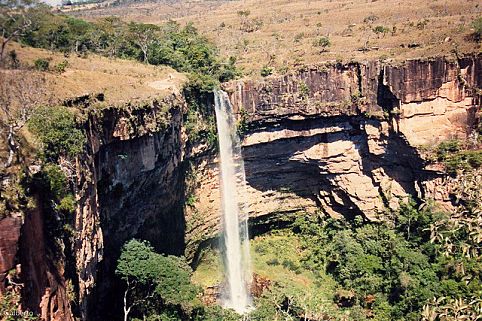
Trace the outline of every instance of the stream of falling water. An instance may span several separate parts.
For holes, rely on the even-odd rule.
[[[224,306],[233,309],[240,314],[244,314],[250,310],[251,299],[248,288],[251,277],[248,231],[246,201],[245,197],[246,185],[244,165],[241,153],[240,141],[236,131],[236,123],[234,118],[231,104],[227,95],[224,91],[215,91],[215,108],[218,134],[220,157],[220,177],[222,212],[224,228],[225,264],[226,287],[223,300]]]

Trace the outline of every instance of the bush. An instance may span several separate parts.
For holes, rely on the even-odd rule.
[[[48,71],[49,69],[49,64],[50,64],[49,60],[41,58],[34,60],[34,65],[37,70],[40,71]]]
[[[440,143],[437,149],[437,160],[444,163],[446,170],[449,174],[453,175],[457,174],[457,170],[465,170],[476,169],[482,166],[482,151],[476,150],[463,150],[458,141],[454,140],[444,142]]]
[[[55,71],[59,73],[61,73],[65,72],[65,71],[69,64],[67,60],[65,60],[59,63],[55,66]]]
[[[68,194],[68,195],[62,198],[59,203],[56,207],[57,210],[62,212],[71,213],[75,212],[76,205],[76,201],[73,195],[72,194]]]
[[[278,259],[277,258],[273,258],[273,259],[268,260],[266,263],[271,266],[276,266],[280,265],[280,263]]]
[[[274,69],[271,67],[264,65],[266,66],[263,66],[260,73],[262,77],[266,77],[273,74]]]
[[[479,17],[472,22],[472,27],[474,30],[474,34],[473,32],[474,38],[478,41],[480,41],[482,38],[482,17]]]
[[[364,18],[363,22],[366,23],[372,23],[377,20],[379,19],[379,17],[373,14],[370,15]]]
[[[310,93],[310,89],[308,85],[304,81],[300,81],[298,85],[300,85],[299,86],[298,90],[302,97],[308,97]]]
[[[20,61],[19,61],[17,52],[14,50],[12,50],[8,52],[8,56],[10,60],[10,63],[11,67],[15,69],[20,67]]]
[[[291,271],[297,273],[295,274],[300,274],[301,272],[301,267],[297,264],[291,260],[287,259],[285,259],[284,261],[283,259],[282,266],[285,268]]]
[[[295,223],[305,241],[304,245],[307,255],[303,261],[311,270],[324,269],[331,274],[343,289],[350,289],[354,291],[358,308],[355,304],[352,313],[360,310],[359,306],[370,308],[365,299],[370,296],[389,303],[377,308],[381,316],[390,313],[390,320],[401,320],[404,316],[408,320],[417,320],[412,317],[408,317],[410,311],[420,311],[425,303],[436,293],[438,281],[436,271],[431,265],[430,257],[421,250],[416,243],[412,243],[399,233],[382,224],[351,224],[346,222],[332,221],[321,223],[314,220],[300,219]],[[415,234],[418,230],[414,228],[411,232]],[[386,309],[389,305],[393,309]]]
[[[48,11],[38,10],[34,16],[35,20],[35,27],[27,33],[21,36],[21,41],[30,46],[65,52],[73,52],[79,54],[89,51],[108,56],[134,59],[156,65],[161,64],[168,65],[181,72],[197,73],[212,77],[217,80],[226,81],[235,78],[238,74],[234,67],[235,59],[231,58],[226,61],[220,61],[217,56],[218,52],[214,45],[201,35],[191,23],[181,27],[178,23],[171,21],[160,27],[154,25],[132,22],[127,24],[116,18],[109,17],[95,22],[89,22],[76,18],[66,16],[54,15]],[[48,69],[43,58],[39,63],[39,68]],[[60,65],[59,69],[65,69],[66,65]]]
[[[372,29],[374,33],[378,35],[378,34],[382,34],[384,35],[390,31],[389,28],[385,27],[381,25],[379,25],[377,26]]]
[[[451,154],[457,153],[461,149],[460,144],[460,142],[456,140],[451,140],[440,143],[437,148],[437,157],[439,161],[443,161],[447,159]]]
[[[81,129],[77,128],[74,114],[68,108],[61,106],[53,107],[40,107],[36,109],[28,122],[28,128],[38,139],[41,144],[43,156],[49,161],[55,162],[61,156],[74,157],[83,151],[84,146],[86,139]]]
[[[324,49],[330,47],[331,45],[331,43],[328,37],[323,36],[318,39],[314,41],[313,46],[316,47],[320,47]]]
[[[67,178],[58,165],[54,164],[48,164],[43,167],[42,172],[49,189],[56,200],[59,200],[66,196],[69,190],[68,182]]]
[[[304,32],[299,32],[301,33],[297,33],[294,38],[294,42],[297,43],[299,43],[305,36]]]

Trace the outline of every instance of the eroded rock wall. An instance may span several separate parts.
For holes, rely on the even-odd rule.
[[[43,208],[40,197],[36,197],[36,206],[25,214],[25,221],[22,227],[19,243],[19,248],[20,278],[22,282],[22,309],[32,312],[37,317],[41,320],[64,321],[73,321],[74,319],[71,308],[71,298],[68,293],[68,289],[65,276],[65,258],[60,251],[56,258],[48,247],[48,245],[52,245],[53,240],[49,240],[45,230],[45,223],[47,219],[44,216]]]
[[[80,160],[78,168],[78,193],[79,207],[77,213],[76,229],[80,234],[76,245],[77,267],[79,279],[81,311],[85,320],[101,320],[112,319],[118,316],[122,307],[116,304],[120,291],[119,284],[114,277],[115,264],[123,244],[129,239],[136,238],[149,240],[158,251],[175,254],[181,254],[184,248],[184,220],[181,203],[183,195],[183,174],[180,168],[183,152],[183,141],[181,135],[182,114],[185,107],[182,97],[173,95],[160,101],[154,101],[144,106],[129,106],[106,109],[97,114],[92,113],[86,125],[89,152]]]
[[[307,68],[279,77],[270,77],[260,82],[250,80],[233,82],[226,89],[241,121],[245,122],[248,129],[242,142],[248,186],[246,197],[252,221],[260,225],[278,224],[291,220],[300,212],[314,213],[320,210],[332,217],[361,215],[370,220],[382,219],[387,209],[393,209],[409,197],[429,197],[450,205],[450,188],[441,169],[426,166],[417,148],[451,138],[467,139],[477,121],[476,113],[480,107],[480,96],[482,61],[480,55],[452,60],[441,58],[423,61],[417,60],[394,66],[377,62],[323,65]],[[165,99],[147,104],[110,108],[90,113],[85,125],[88,141],[87,152],[76,162],[76,196],[78,203],[75,220],[75,259],[80,313],[83,320],[112,320],[118,317],[121,308],[117,302],[121,283],[113,281],[115,262],[123,243],[132,238],[148,239],[158,251],[180,254],[184,251],[191,257],[201,242],[215,236],[220,226],[219,204],[220,198],[217,153],[200,148],[185,148],[184,143],[182,117],[185,106],[182,97],[172,95]],[[35,296],[32,306],[40,306],[46,320],[69,319],[70,315],[63,271],[46,266],[47,262],[33,252],[42,253],[43,236],[32,229],[19,233],[20,222],[2,219],[0,230],[11,232],[0,242],[2,278],[15,264],[20,235],[30,241],[19,247],[26,248],[32,243],[31,251],[24,250],[23,261]],[[194,198],[183,208],[185,193],[186,157],[191,162],[195,178]],[[39,226],[42,212],[35,212],[30,227]]]
[[[450,187],[445,184],[445,176],[439,168],[427,167],[417,149],[422,146],[432,146],[444,140],[455,138],[465,140],[471,134],[480,105],[477,99],[476,89],[481,87],[482,56],[473,56],[454,60],[442,58],[408,61],[400,65],[392,65],[375,62],[317,66],[279,77],[269,77],[263,81],[236,81],[226,87],[234,108],[249,128],[243,140],[243,149],[248,187],[247,196],[251,216],[260,222],[288,218],[298,211],[311,213],[321,210],[332,217],[361,215],[370,220],[382,219],[387,209],[396,209],[399,203],[410,196],[416,198],[431,197],[450,207]],[[193,242],[199,241],[201,235],[218,230],[220,223],[217,157],[205,155],[194,160],[199,165],[196,212],[188,211],[187,220]]]

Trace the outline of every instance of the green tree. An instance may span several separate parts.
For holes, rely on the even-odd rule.
[[[157,42],[158,38],[158,33],[160,29],[158,26],[150,24],[140,24],[131,22],[128,26],[129,36],[131,41],[138,46],[141,51],[143,55],[142,60],[144,63],[149,64],[149,50],[148,50],[150,46]]]
[[[117,266],[116,273],[126,284],[126,289],[124,295],[124,320],[126,321],[133,308],[141,309],[153,304],[153,302],[160,300],[165,310],[170,310],[174,313],[179,310],[183,313],[189,314],[192,310],[197,295],[199,291],[198,287],[191,284],[190,279],[192,271],[184,259],[173,256],[166,256],[155,253],[153,249],[147,241],[131,240],[124,245]]]
[[[37,4],[36,0],[2,0],[0,3],[0,32],[2,35],[0,47],[0,62],[3,60],[5,48],[9,42],[25,34],[32,26],[32,17],[30,16],[31,8]]]

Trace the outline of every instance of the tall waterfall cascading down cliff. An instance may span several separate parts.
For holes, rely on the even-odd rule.
[[[232,308],[237,312],[243,314],[249,310],[251,301],[248,289],[248,284],[251,275],[250,264],[248,228],[248,217],[244,198],[246,185],[244,165],[241,153],[240,141],[236,131],[236,126],[232,112],[232,107],[226,93],[222,91],[215,91],[215,104],[220,156],[220,178],[222,209],[222,214],[224,226],[225,266],[226,285],[224,303],[227,308]]]

